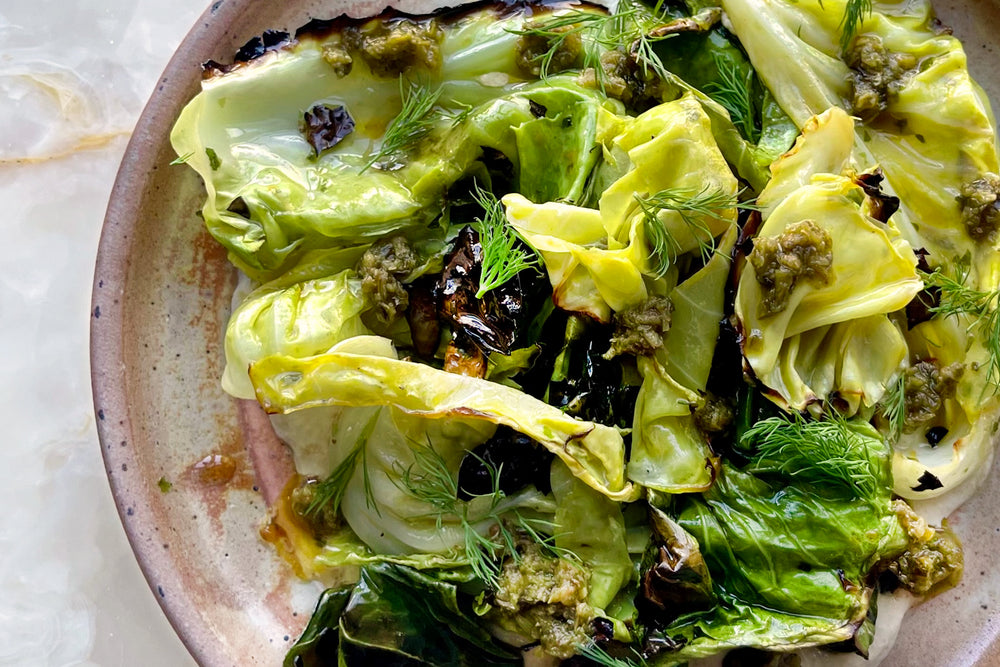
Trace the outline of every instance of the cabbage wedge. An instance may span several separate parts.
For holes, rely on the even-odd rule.
[[[974,284],[984,289],[996,284],[999,272],[994,242],[977,242],[970,238],[962,221],[960,198],[962,187],[999,169],[993,114],[985,95],[969,74],[964,50],[959,40],[935,27],[931,5],[927,0],[873,2],[873,13],[860,24],[859,38],[877,37],[888,53],[904,54],[920,65],[904,73],[886,99],[885,108],[874,120],[855,130],[855,159],[863,167],[879,164],[885,172],[890,192],[901,197],[901,209],[893,219],[913,247],[927,247],[931,266],[949,265],[970,251],[974,256]],[[818,3],[787,0],[723,0],[722,5],[755,68],[786,113],[803,129],[811,117],[833,106],[852,112],[851,70],[840,47],[841,19],[845,10],[845,0]]]
[[[508,426],[535,439],[563,460],[572,472],[591,487],[618,501],[636,497],[636,489],[624,478],[624,444],[616,429],[599,424],[575,420],[558,409],[512,388],[487,381],[438,370],[422,364],[397,360],[390,341],[376,337],[356,337],[345,342],[345,352],[334,348],[325,354],[301,359],[277,355],[265,358],[251,366],[250,373],[259,402],[269,412],[286,412],[324,405],[365,406],[394,406],[409,413],[436,418],[469,418]],[[368,347],[376,353],[348,352]]]
[[[705,213],[688,213],[664,207],[648,214],[639,201],[666,191],[687,199],[702,193],[712,193],[723,199],[736,201],[737,182],[714,140],[709,117],[691,93],[677,100],[661,104],[634,118],[603,114],[599,116],[597,135],[605,157],[593,177],[610,181],[594,209],[557,202],[534,204],[518,193],[504,197],[508,222],[544,258],[557,306],[588,314],[602,321],[608,321],[612,311],[622,311],[647,299],[649,292],[645,281],[659,273],[650,259],[654,252],[647,230],[647,224],[662,225],[662,235],[670,239],[667,251],[673,258],[697,249],[729,229],[735,223],[736,207]]]
[[[810,120],[792,150],[771,165],[772,179],[759,198],[764,222],[756,236],[780,238],[786,228],[811,220],[827,233],[831,243],[832,262],[827,280],[821,284],[804,280],[796,280],[781,312],[763,312],[761,306],[766,297],[763,283],[751,261],[742,269],[734,307],[746,337],[742,350],[751,369],[781,406],[800,411],[836,397],[845,413],[852,416],[863,406],[871,408],[882,398],[888,384],[908,355],[904,337],[885,315],[903,309],[924,286],[916,271],[917,260],[908,242],[891,226],[870,217],[864,193],[852,178],[840,174],[848,168],[850,153],[843,143],[834,143],[849,137],[854,123],[842,110],[833,108]]]

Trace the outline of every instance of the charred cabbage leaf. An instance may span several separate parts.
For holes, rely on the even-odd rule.
[[[364,247],[339,250],[316,251],[297,268],[251,292],[234,311],[227,326],[225,341],[226,365],[221,384],[228,393],[239,398],[251,399],[255,396],[247,371],[251,364],[267,356],[280,353],[307,356],[324,352],[340,341],[370,332],[362,321],[362,314],[370,308],[370,303],[364,298],[361,279],[352,268],[364,251]]]
[[[374,337],[357,337],[348,341],[350,347],[311,357],[297,358],[278,355],[268,357],[251,366],[250,374],[260,403],[270,412],[288,412],[319,405],[374,406],[390,405],[417,415],[468,418],[490,424],[504,424],[530,436],[560,457],[574,474],[589,485],[614,499],[622,500],[634,496],[634,487],[624,479],[624,443],[615,429],[599,424],[575,420],[556,408],[512,388],[487,381],[445,372],[417,363],[397,360],[390,341]],[[347,352],[367,348],[370,352]]]
[[[414,666],[430,664],[466,666],[493,665],[520,665],[521,659],[517,652],[494,639],[471,610],[471,601],[464,599],[456,585],[405,567],[387,564],[362,567],[360,580],[356,585],[328,590],[322,597],[309,625],[285,658],[284,666],[325,667],[382,664]]]
[[[632,435],[632,448],[627,470],[629,479],[646,487],[670,493],[688,493],[707,489],[713,482],[715,471],[714,455],[695,423],[691,410],[701,402],[700,397],[674,380],[656,357],[640,359],[638,365],[643,381],[636,403]]]
[[[970,236],[963,220],[962,191],[971,183],[998,172],[998,161],[993,116],[984,93],[969,75],[965,53],[959,40],[936,28],[930,1],[874,3],[874,11],[859,26],[857,41],[842,54],[840,42],[845,0],[818,3],[754,0],[724,0],[723,6],[756,71],[788,115],[802,128],[815,115],[835,106],[854,112],[855,87],[866,79],[864,73],[850,68],[861,57],[850,52],[868,40],[878,42],[887,63],[903,59],[915,66],[895,81],[879,112],[855,132],[855,156],[862,167],[877,163],[884,169],[891,193],[901,197],[901,210],[893,219],[913,246],[930,250],[932,266],[946,265],[970,251],[976,256],[974,283],[983,287],[995,285],[998,260],[992,244],[981,244]]]
[[[556,546],[574,554],[589,572],[587,603],[594,607],[602,609],[608,606],[619,591],[632,578],[633,568],[626,545],[625,524],[620,503],[615,503],[574,477],[563,463],[557,462],[552,466],[551,475],[552,492],[556,503],[554,521],[557,527]]]
[[[843,111],[833,109],[811,120],[793,149],[772,165],[773,178],[759,199],[765,221],[756,235],[754,250],[740,278],[734,306],[745,336],[743,351],[749,365],[781,405],[798,410],[833,397],[839,399],[846,414],[854,414],[862,404],[872,408],[880,399],[907,352],[904,338],[885,315],[903,308],[922,288],[912,248],[895,229],[872,218],[862,186],[838,172],[846,167],[848,153],[830,142],[847,134],[852,123]]]
[[[790,452],[781,442],[798,442],[804,423],[774,418],[743,440],[751,453],[751,466],[744,471],[725,463],[714,486],[701,497],[684,497],[675,503],[676,523],[696,538],[711,575],[716,604],[709,610],[686,613],[652,635],[677,648],[667,655],[681,659],[701,657],[740,645],[780,651],[852,639],[867,615],[872,595],[869,574],[877,564],[902,554],[908,539],[891,507],[890,450],[876,431],[864,422],[839,422],[833,426],[841,435],[823,448],[796,447],[794,465],[788,465]],[[831,474],[839,476],[846,483],[830,485]]]
[[[341,29],[306,32],[260,59],[205,78],[202,91],[184,108],[170,136],[174,148],[203,179],[208,194],[202,213],[209,232],[229,250],[231,260],[254,279],[265,280],[284,270],[305,250],[358,243],[402,229],[424,227],[440,216],[445,206],[444,191],[466,173],[483,170],[474,166],[485,148],[498,150],[515,163],[523,190],[538,197],[576,199],[597,156],[588,150],[595,127],[594,110],[602,96],[573,84],[568,78],[536,84],[537,93],[515,92],[528,78],[515,66],[515,35],[507,30],[528,7],[512,10],[500,21],[494,6],[427,19],[382,25],[382,19],[353,23]],[[376,66],[384,59],[365,60],[343,35],[406,27],[429,34],[425,47],[414,45],[413,58],[431,45],[438,55],[417,69],[403,67],[389,73]],[[303,109],[340,108],[354,121],[354,130],[318,154],[301,129]],[[531,103],[548,109],[537,119],[530,111]],[[376,36],[387,50],[390,35]],[[517,157],[524,150],[524,165]]]

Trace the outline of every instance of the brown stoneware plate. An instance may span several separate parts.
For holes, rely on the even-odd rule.
[[[236,401],[222,392],[219,381],[224,364],[222,341],[237,274],[196,215],[205,195],[193,170],[168,164],[175,158],[168,141],[169,131],[181,108],[199,89],[202,61],[227,61],[249,38],[271,28],[292,30],[314,17],[377,15],[385,0],[287,0],[218,0],[205,12],[171,60],[138,123],[122,163],[107,212],[97,260],[93,297],[91,354],[94,394],[102,452],[123,524],[151,588],[176,631],[199,663],[206,665],[277,665],[306,622],[320,586],[300,582],[259,535],[267,505],[284,481],[289,463],[256,404]],[[906,619],[894,651],[884,664],[893,667],[916,666],[1000,665],[1000,568],[1000,476],[992,475],[982,490],[953,517],[952,524],[966,546],[966,572],[961,586],[914,609]],[[936,1],[939,17],[965,42],[972,72],[994,101],[1000,100],[999,0]],[[407,12],[428,12],[438,7],[434,2],[407,0],[396,5]]]

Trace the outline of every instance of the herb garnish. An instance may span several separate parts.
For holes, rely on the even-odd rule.
[[[586,658],[603,667],[648,667],[647,661],[633,648],[629,647],[629,649],[635,657],[635,660],[628,658],[618,658],[611,655],[604,649],[595,643],[591,642],[578,648],[578,654]]]
[[[760,141],[761,131],[757,121],[759,115],[752,92],[755,74],[753,68],[748,66],[744,75],[737,63],[716,53],[713,57],[719,76],[718,80],[711,82],[705,86],[705,92],[728,111],[732,121],[745,139],[755,144]]]
[[[887,441],[892,442],[898,441],[903,431],[906,414],[905,389],[906,379],[906,373],[902,372],[893,384],[889,386],[881,401],[880,413],[887,423]]]
[[[867,438],[852,431],[848,422],[838,415],[822,420],[808,420],[796,412],[792,416],[775,416],[758,422],[743,434],[739,444],[746,448],[753,448],[753,457],[750,470],[776,472],[796,478],[805,478],[819,486],[838,487],[862,498],[871,499],[877,495],[880,484],[872,463]]]
[[[508,496],[500,489],[500,471],[487,461],[480,459],[490,478],[491,492],[475,496],[468,502],[458,500],[458,483],[444,459],[429,442],[425,444],[415,443],[412,448],[415,463],[406,468],[396,465],[399,481],[391,480],[399,488],[414,498],[431,506],[438,530],[441,530],[445,517],[456,517],[464,534],[464,547],[470,566],[477,577],[494,589],[498,586],[502,555],[509,555],[518,563],[521,557],[517,549],[518,537],[522,536],[538,544],[551,554],[561,557],[576,558],[570,551],[554,546],[554,537],[543,535],[541,531],[551,532],[554,525],[548,521],[523,517],[517,510],[506,510],[502,503]],[[483,523],[492,524],[485,534],[482,530]]]
[[[716,250],[715,239],[705,219],[728,222],[732,220],[723,214],[731,209],[757,210],[757,206],[750,202],[739,203],[737,194],[727,194],[720,189],[707,186],[698,192],[684,188],[669,188],[647,196],[634,195],[643,214],[646,234],[652,249],[651,258],[656,276],[663,277],[683,252],[680,242],[657,216],[662,211],[676,211],[687,226],[696,242],[701,258],[706,262]]]
[[[1000,390],[1000,288],[990,291],[977,290],[966,285],[970,272],[970,262],[966,260],[957,262],[954,267],[954,275],[948,275],[939,268],[931,273],[922,273],[925,286],[938,292],[938,301],[927,308],[934,315],[943,317],[967,315],[972,319],[966,329],[980,336],[988,356],[987,375],[987,382],[993,385],[993,394]]]
[[[398,115],[391,121],[384,134],[382,143],[378,151],[362,168],[361,173],[376,164],[398,156],[428,134],[439,119],[439,115],[432,113],[441,93],[441,88],[432,90],[427,84],[408,82],[400,76],[400,92],[402,107]]]
[[[331,510],[335,512],[339,509],[346,488],[354,473],[357,464],[360,460],[362,468],[364,489],[367,507],[373,510],[380,516],[371,485],[367,464],[367,443],[381,414],[381,408],[374,414],[362,430],[353,448],[337,466],[330,475],[318,484],[314,498],[305,511],[306,516],[312,516],[328,505],[331,505]]]
[[[846,52],[849,49],[858,29],[866,18],[871,16],[873,9],[872,0],[847,0],[845,7],[843,16],[839,25],[841,32],[841,39],[840,44],[842,52]]]
[[[491,192],[481,189],[477,185],[473,194],[476,201],[484,209],[484,214],[477,219],[482,255],[479,288],[475,296],[480,300],[487,292],[504,284],[525,269],[533,268],[537,270],[541,262],[540,256],[520,238],[506,220],[502,204]]]
[[[661,24],[663,0],[659,0],[652,9],[627,6],[627,2],[619,2],[615,13],[607,14],[573,10],[538,21],[532,22],[520,30],[508,30],[513,34],[544,38],[549,46],[548,50],[537,58],[540,70],[539,75],[543,80],[552,74],[550,70],[553,61],[562,48],[567,38],[577,35],[601,46],[611,49],[624,45],[629,45],[629,53],[642,68],[645,75],[650,67],[660,78],[668,78],[669,74],[653,47],[653,43],[670,38],[672,34],[654,35],[651,30]],[[583,68],[592,68],[603,88],[603,74],[599,49],[589,48],[584,43],[583,52]]]
[[[169,166],[172,166],[184,164],[194,155],[194,150],[187,153],[176,158],[169,163],[168,162]]]

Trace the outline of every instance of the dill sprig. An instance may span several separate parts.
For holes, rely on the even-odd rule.
[[[652,249],[651,258],[655,265],[655,274],[662,278],[683,252],[680,242],[659,217],[661,211],[676,211],[690,231],[697,244],[697,248],[703,260],[707,261],[716,250],[716,241],[705,219],[727,222],[731,220],[723,214],[732,209],[757,210],[757,206],[751,202],[738,202],[738,195],[727,194],[720,189],[707,186],[700,191],[682,188],[668,188],[648,196],[634,195],[643,215],[646,234]]]
[[[441,116],[433,112],[441,93],[441,88],[432,90],[427,84],[408,82],[401,76],[399,81],[402,106],[398,115],[391,121],[386,130],[379,151],[362,167],[361,174],[374,165],[399,156],[430,132]]]
[[[886,423],[887,439],[891,444],[898,441],[902,434],[906,415],[905,389],[906,379],[906,373],[902,372],[896,380],[888,388],[880,402],[881,406],[879,412]]]
[[[507,29],[512,34],[542,38],[548,46],[547,51],[535,57],[539,67],[539,77],[545,81],[552,73],[552,64],[570,37],[576,36],[594,38],[602,33],[614,16],[578,10],[572,10],[527,24],[520,30]],[[584,67],[593,67],[598,63],[596,54],[584,48]]]
[[[520,30],[508,30],[513,34],[543,38],[548,45],[548,49],[537,57],[540,78],[545,79],[552,74],[552,64],[570,36],[578,36],[583,43],[583,68],[593,68],[599,83],[603,86],[603,70],[600,65],[600,50],[588,47],[587,41],[611,50],[628,44],[628,53],[642,68],[645,75],[650,68],[661,78],[668,78],[667,70],[653,47],[653,43],[670,38],[674,34],[655,34],[654,29],[663,23],[662,10],[663,0],[659,0],[652,9],[629,6],[627,2],[619,2],[615,12],[607,14],[573,10],[528,23]]]
[[[660,79],[667,79],[670,75],[654,47],[654,43],[674,37],[674,33],[658,34],[654,30],[666,23],[662,12],[664,0],[659,0],[651,9],[634,5],[630,8],[625,0],[619,0],[610,28],[599,42],[608,49],[625,43],[629,43],[629,53],[636,63],[641,66],[644,76],[651,69]],[[595,69],[599,76],[604,73],[598,65]]]
[[[821,486],[838,487],[864,499],[875,498],[879,488],[879,478],[874,468],[866,438],[853,432],[846,420],[840,417],[818,420],[808,420],[795,412],[792,416],[775,416],[758,422],[743,434],[739,445],[753,451],[750,472],[776,472],[796,478],[802,478]]]
[[[847,0],[839,27],[841,31],[841,36],[840,45],[842,52],[847,52],[860,26],[866,18],[871,16],[873,9],[872,0]]]
[[[586,658],[603,667],[648,667],[647,661],[634,648],[628,647],[635,659],[627,657],[620,658],[612,656],[604,649],[595,643],[591,642],[577,648],[577,653],[581,656]]]
[[[533,268],[537,271],[541,261],[539,254],[521,239],[507,222],[501,202],[489,191],[481,189],[477,185],[473,194],[476,201],[483,209],[483,215],[477,218],[480,244],[482,249],[481,274],[476,298],[481,299],[487,292],[504,284],[525,269]]]
[[[759,142],[761,131],[758,122],[758,112],[752,92],[755,74],[751,67],[747,67],[746,74],[742,73],[738,64],[715,53],[713,57],[719,75],[719,79],[706,85],[705,92],[727,110],[733,123],[738,129],[745,139],[755,144]]]
[[[366,505],[381,516],[375,500],[367,465],[367,443],[381,414],[380,408],[366,424],[363,428],[353,448],[327,477],[318,484],[314,497],[305,511],[306,516],[312,516],[329,504],[334,512],[338,511],[347,486],[353,475],[358,463],[362,464],[363,482],[366,501]]]
[[[451,121],[452,127],[456,127],[466,121],[475,109],[474,105],[461,103],[453,100],[453,104],[459,107],[459,108],[452,112],[446,113],[445,117]]]
[[[926,287],[937,291],[938,297],[937,303],[929,306],[929,311],[936,316],[945,317],[966,315],[972,318],[966,330],[980,337],[987,353],[987,383],[992,385],[994,395],[1000,388],[1000,288],[990,291],[978,290],[967,285],[971,265],[967,262],[957,262],[954,267],[954,275],[948,275],[939,268],[931,273],[924,273],[922,277]]]
[[[167,164],[170,166],[185,164],[195,153],[193,150],[187,153],[179,156]]]
[[[502,556],[509,555],[518,563],[521,557],[517,549],[519,535],[539,544],[548,552],[559,557],[576,558],[570,551],[554,546],[554,537],[543,534],[555,528],[552,522],[525,517],[515,510],[505,510],[502,503],[507,497],[500,487],[500,470],[483,459],[479,459],[488,473],[491,485],[490,493],[473,496],[469,502],[458,500],[458,482],[449,469],[446,460],[429,444],[413,443],[414,463],[408,467],[395,466],[400,481],[392,480],[397,487],[414,498],[432,507],[438,531],[442,529],[445,518],[456,518],[464,535],[464,547],[471,569],[478,578],[494,589],[498,586]],[[483,533],[483,523],[490,527]]]

